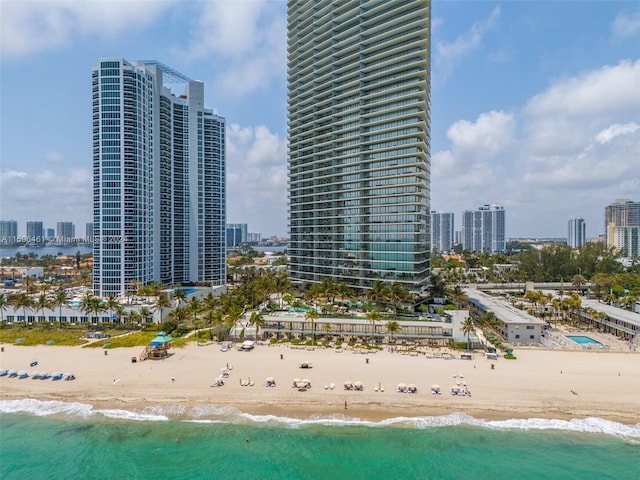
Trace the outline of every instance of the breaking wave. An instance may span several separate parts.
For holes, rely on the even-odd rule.
[[[140,411],[120,409],[96,409],[91,405],[78,402],[44,401],[33,399],[0,400],[0,414],[25,414],[37,416],[70,416],[84,418],[99,416],[111,419],[135,421],[167,421],[171,420],[198,423],[213,423],[256,424],[298,428],[309,425],[340,426],[397,427],[424,429],[461,426],[468,426],[498,430],[552,430],[582,433],[593,433],[611,436],[640,445],[640,424],[628,425],[595,417],[568,420],[533,418],[524,419],[492,420],[478,419],[463,413],[454,413],[442,416],[398,417],[375,422],[342,415],[324,416],[314,416],[304,419],[266,415],[255,415],[242,412],[234,407],[224,406],[203,406],[185,407],[181,405],[160,405],[147,407]]]

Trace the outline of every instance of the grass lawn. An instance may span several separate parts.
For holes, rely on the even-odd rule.
[[[147,346],[158,332],[154,330],[135,331],[131,333],[126,333],[121,330],[107,330],[102,332],[113,336],[110,338],[106,338],[90,343],[88,339],[82,337],[88,332],[86,327],[62,327],[46,325],[48,326],[32,326],[8,327],[0,328],[0,343],[29,346],[43,345],[64,346],[84,346],[84,348],[104,348],[111,349],[121,347]],[[196,341],[196,336],[185,339],[180,337],[172,340],[172,347],[181,348],[191,341]]]
[[[75,346],[87,343],[87,339],[81,338],[86,332],[86,328],[63,328],[48,326],[40,327],[13,327],[0,329],[0,342],[12,344],[29,346],[42,345]],[[23,339],[19,343],[18,339]]]

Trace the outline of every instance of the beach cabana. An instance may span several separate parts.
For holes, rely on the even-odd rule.
[[[171,337],[167,335],[161,330],[156,337],[152,339],[149,345],[145,350],[143,354],[144,358],[159,359],[165,358],[169,356],[169,350],[171,341]]]

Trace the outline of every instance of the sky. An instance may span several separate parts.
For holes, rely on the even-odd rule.
[[[585,218],[588,239],[604,233],[604,206],[621,197],[640,202],[640,3],[632,1],[432,1],[431,88],[431,209],[455,214],[456,230],[461,228],[461,212],[486,204],[500,203],[506,209],[506,237],[566,237],[568,219],[577,216]],[[41,220],[51,229],[59,221],[74,221],[77,235],[82,235],[92,209],[91,134],[91,70],[102,57],[120,57],[130,60],[157,60],[205,84],[205,106],[227,119],[227,223],[247,223],[249,232],[260,232],[263,237],[287,235],[287,157],[286,2],[282,0],[143,0],[0,0],[0,219],[18,221],[18,235],[25,235],[27,220]],[[182,86],[174,85],[173,93],[182,94]]]

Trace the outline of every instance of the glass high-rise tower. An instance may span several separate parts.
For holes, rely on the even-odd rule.
[[[120,58],[102,58],[92,74],[93,109],[94,261],[93,293],[100,296],[112,296],[135,290],[135,284],[147,284],[153,281],[165,284],[203,282],[213,285],[226,284],[226,259],[225,120],[204,107],[204,86],[202,82],[194,81],[157,62],[129,62]],[[172,83],[185,83],[184,93],[176,97],[164,83],[165,79]]]
[[[568,226],[567,245],[573,248],[582,248],[586,243],[586,225],[584,219],[581,217],[575,217],[568,220]]]
[[[430,28],[431,4],[429,0],[373,0],[369,1],[289,0],[288,5],[288,89],[290,272],[292,282],[300,284],[318,283],[326,279],[362,290],[371,287],[374,281],[399,282],[412,291],[419,292],[426,288],[429,274],[430,152]]]

